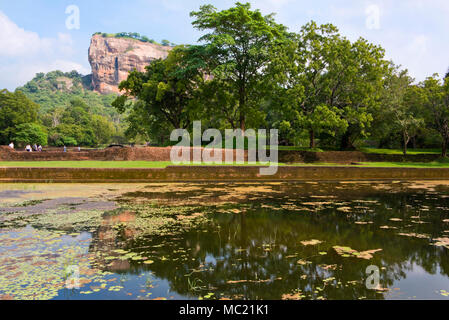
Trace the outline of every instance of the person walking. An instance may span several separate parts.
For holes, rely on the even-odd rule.
[[[14,144],[12,141],[9,145],[10,148],[13,149],[14,149]]]
[[[64,153],[67,152],[67,148],[64,144]]]
[[[38,152],[42,152],[43,149],[41,145],[39,145],[38,148]]]

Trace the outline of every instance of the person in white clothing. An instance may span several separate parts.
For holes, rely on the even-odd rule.
[[[9,145],[10,148],[13,149],[14,149],[14,144],[12,141]]]
[[[27,152],[32,152],[32,147],[28,144],[25,149]]]

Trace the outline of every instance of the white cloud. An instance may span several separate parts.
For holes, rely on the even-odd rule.
[[[65,72],[75,70],[83,74],[87,74],[91,71],[81,64],[71,60],[74,53],[74,43],[70,33],[59,33],[53,38],[42,38],[37,33],[25,30],[19,27],[2,12],[0,10],[0,56],[4,60],[0,66],[0,89],[6,88],[13,91],[17,86],[23,85],[34,77],[36,73],[60,70]]]
[[[27,31],[19,27],[7,17],[4,13],[0,11],[0,56],[22,56],[50,50],[52,43],[51,39],[41,39],[38,34],[33,32]]]

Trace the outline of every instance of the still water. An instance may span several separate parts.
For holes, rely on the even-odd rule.
[[[254,184],[206,184],[42,185],[38,184],[2,185],[0,189],[0,299],[298,299],[449,299],[449,183],[417,182],[412,183]]]

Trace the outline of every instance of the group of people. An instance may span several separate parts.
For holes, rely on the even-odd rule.
[[[32,146],[28,144],[25,149],[28,152],[42,152],[43,149],[41,145],[37,145],[35,144]]]
[[[27,144],[25,148],[25,151],[30,152],[41,152],[43,151],[43,147],[40,145],[36,145],[35,143],[32,147],[30,144]],[[9,146],[11,149],[15,149],[15,146],[13,142],[12,141],[9,145]]]
[[[35,143],[32,147],[30,144],[27,144],[25,148],[25,151],[30,152],[41,152],[43,151],[43,147],[40,145],[36,145]],[[15,149],[15,146],[13,142],[12,141],[9,145],[9,146],[11,149]],[[65,153],[66,151],[67,153],[67,147],[64,145],[63,149]],[[81,152],[81,147],[78,146],[77,148],[78,152]]]

